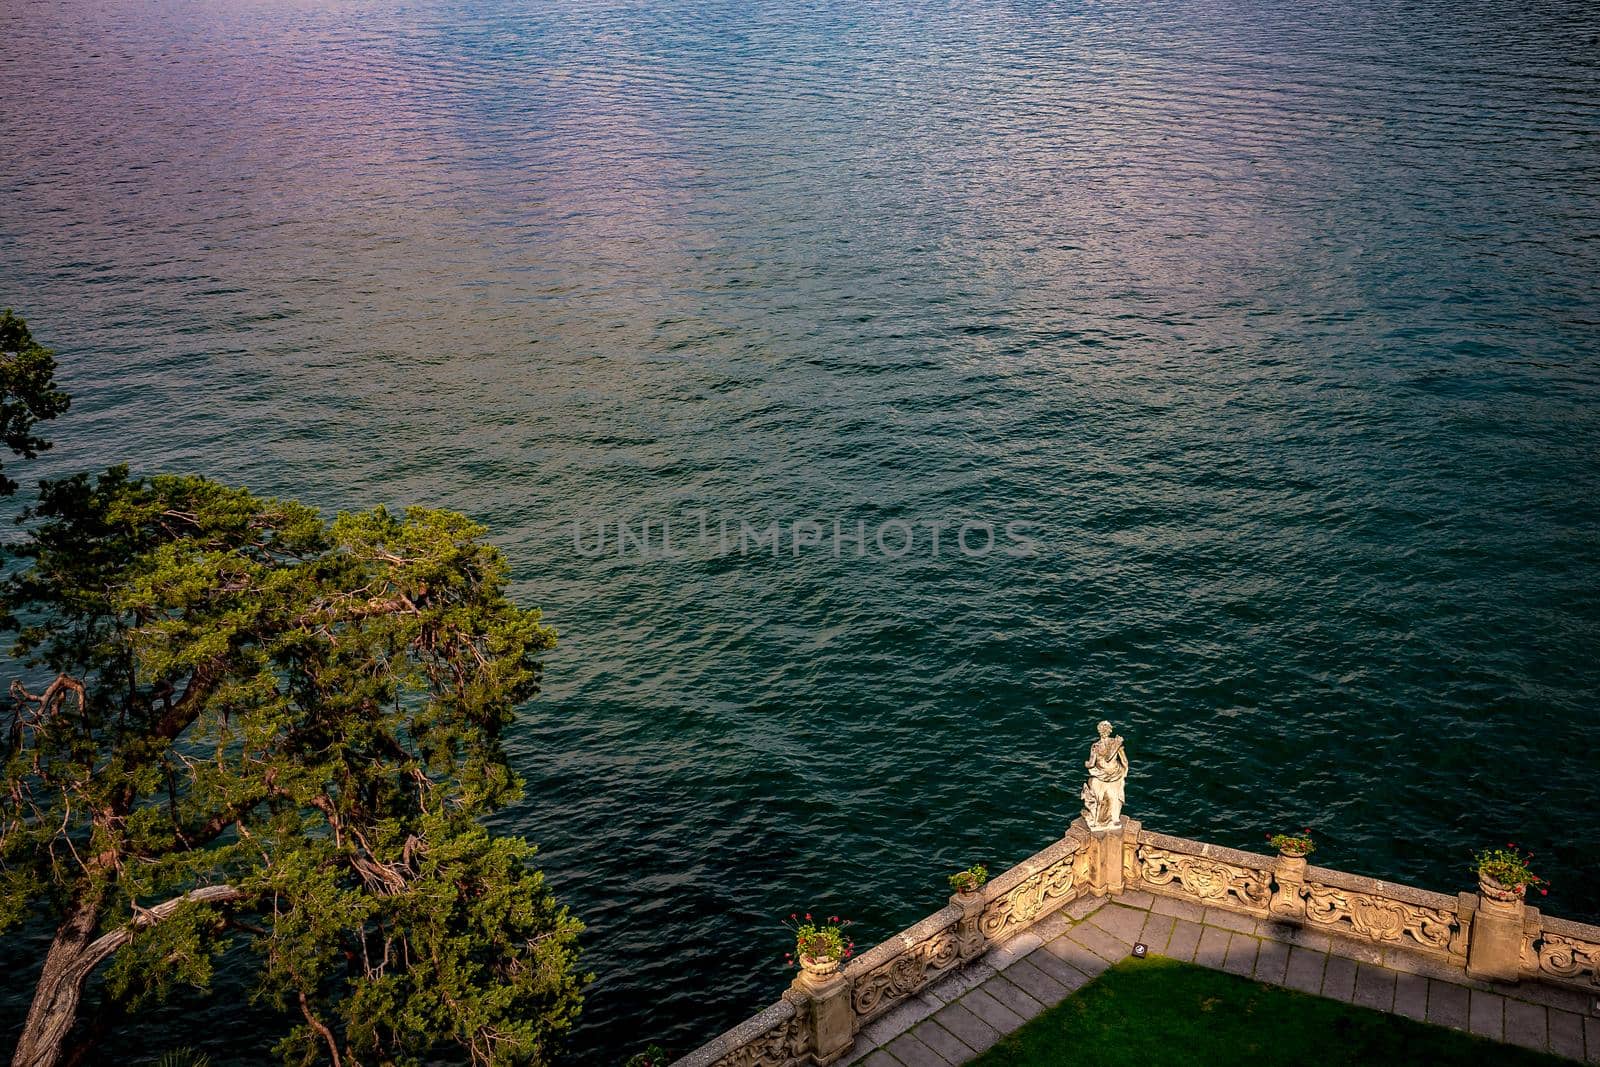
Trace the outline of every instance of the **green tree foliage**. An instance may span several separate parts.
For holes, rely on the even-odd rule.
[[[0,442],[16,454],[32,459],[51,444],[33,432],[38,421],[52,419],[67,410],[70,398],[57,388],[54,380],[55,364],[53,352],[35,342],[24,320],[8,309],[0,313]],[[0,495],[14,494],[18,484],[4,474],[0,463]]]
[[[455,513],[419,509],[345,514],[328,523],[313,510],[193,477],[134,478],[120,468],[94,479],[84,475],[42,485],[20,561],[0,595],[26,677],[12,685],[13,707],[0,739],[5,781],[0,803],[0,933],[43,915],[57,927],[13,1063],[49,1067],[68,1054],[85,980],[101,973],[107,994],[134,1008],[181,985],[206,988],[216,956],[231,949],[259,962],[255,996],[290,1013],[278,1050],[288,1063],[411,1064],[445,1058],[483,1064],[545,1062],[578,1013],[584,979],[575,972],[578,923],[549,893],[523,839],[487,833],[480,820],[519,794],[500,736],[540,684],[539,655],[554,645],[554,631],[506,597],[507,565],[479,528]]]

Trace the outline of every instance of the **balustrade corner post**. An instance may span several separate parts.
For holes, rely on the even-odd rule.
[[[851,1001],[853,981],[840,970],[822,977],[802,971],[782,995],[793,1004],[804,1025],[813,1062],[821,1067],[834,1063],[849,1053],[854,1041],[854,1012]]]
[[[1520,894],[1503,893],[1490,896],[1481,885],[1471,912],[1467,952],[1466,972],[1470,977],[1516,983],[1520,980],[1525,928],[1528,920],[1527,907]]]
[[[1270,915],[1298,918],[1303,918],[1306,913],[1306,903],[1304,894],[1305,874],[1308,864],[1304,855],[1294,855],[1280,850],[1274,866],[1274,888],[1267,908]]]
[[[988,946],[980,921],[986,901],[982,890],[970,892],[956,892],[949,897],[949,904],[961,910],[956,925],[957,953],[963,964],[982,955]]]
[[[1119,895],[1125,888],[1125,852],[1137,847],[1137,837],[1141,824],[1136,820],[1124,819],[1116,826],[1101,830],[1092,830],[1081,817],[1072,824],[1072,828],[1081,829],[1090,839],[1090,854],[1092,858],[1089,889],[1095,896]]]

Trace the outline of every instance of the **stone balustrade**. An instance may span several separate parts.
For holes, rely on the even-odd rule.
[[[1152,892],[1182,897],[1204,905],[1246,913],[1258,918],[1266,917],[1272,899],[1274,859],[1238,850],[1140,830],[1134,823],[1132,833],[1124,836],[1128,842],[1125,878]]]
[[[945,907],[822,978],[802,973],[778,1002],[677,1062],[676,1067],[795,1067],[831,1064],[847,1055],[860,1028],[1022,933],[1081,896],[1110,897],[1135,889],[1330,935],[1480,980],[1548,982],[1600,996],[1600,927],[1544,916],[1521,900],[1503,901],[1467,891],[1452,896],[1311,865],[1300,855],[1267,856],[1148,831],[1128,818],[1115,828],[1093,832],[1080,817],[1062,839],[991,880],[977,892],[953,895]]]
[[[1600,996],[1600,927],[1539,915],[1536,909],[1528,908],[1532,921],[1525,924],[1524,945],[1520,960],[1523,977],[1574,987]]]

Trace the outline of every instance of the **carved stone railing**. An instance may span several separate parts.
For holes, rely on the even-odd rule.
[[[798,1067],[803,1064],[826,1064],[844,1056],[861,1028],[995,947],[1000,946],[1086,892],[1095,891],[1094,837],[1075,825],[1064,838],[988,882],[979,892],[953,895],[948,906],[851,960],[836,975],[820,980],[800,975],[778,1003],[678,1061],[674,1067]]]
[[[983,941],[991,945],[1003,942],[1071,901],[1091,886],[1094,870],[1091,835],[1081,830],[1070,830],[1066,837],[991,881],[985,886],[984,903],[977,924]]]
[[[1319,867],[1308,867],[1301,891],[1307,925],[1352,938],[1464,960],[1466,956],[1465,926],[1458,911],[1459,898]]]
[[[1304,926],[1339,936],[1465,960],[1467,925],[1459,914],[1459,898],[1329,869],[1309,866],[1301,856],[1272,857],[1155,833],[1139,832],[1127,879],[1150,891],[1256,917],[1302,922]]]
[[[810,1062],[810,1034],[806,1019],[789,999],[777,1002],[677,1062],[676,1067],[787,1067]]]
[[[854,1030],[924,989],[960,966],[962,962],[959,924],[963,911],[953,904],[851,961],[845,972],[851,983],[851,1004]]]
[[[1523,973],[1527,977],[1577,988],[1592,994],[1600,994],[1600,928],[1557,918],[1540,916],[1536,931],[1527,931],[1522,958]]]
[[[993,879],[977,893],[952,895],[947,906],[861,955],[827,978],[798,977],[779,1002],[679,1061],[674,1067],[796,1067],[831,1064],[846,1055],[862,1028],[994,948],[1002,946],[1081,895],[1112,896],[1134,889],[1323,933],[1382,952],[1402,952],[1478,979],[1543,981],[1600,995],[1600,928],[1546,916],[1520,901],[1497,900],[1468,891],[1452,896],[1309,865],[1303,857],[1282,854],[1272,857],[1143,830],[1137,820],[1125,819],[1117,829],[1091,833],[1080,818],[1061,840]]]
[[[1259,917],[1266,916],[1272,895],[1274,859],[1242,851],[1146,831],[1139,831],[1132,852],[1133,861],[1126,873],[1127,881],[1156,892],[1185,898],[1201,904],[1243,912]]]

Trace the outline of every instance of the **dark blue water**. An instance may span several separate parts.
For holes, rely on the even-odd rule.
[[[1251,848],[1268,829],[1314,827],[1325,864],[1453,892],[1470,884],[1469,851],[1511,838],[1539,851],[1553,913],[1598,918],[1596,704],[1600,665],[1600,16],[1586,3],[621,3],[7,2],[0,5],[0,296],[59,349],[75,404],[43,473],[114,463],[203,472],[332,508],[415,502],[461,509],[488,524],[514,564],[519,596],[543,607],[563,639],[512,746],[528,800],[502,821],[540,842],[552,884],[583,915],[593,986],[575,1057],[603,1063],[651,1038],[683,1052],[775,997],[785,980],[778,917],[809,903],[855,916],[869,944],[939,905],[946,872],[980,859],[997,869],[1048,843],[1075,812],[1083,751],[1103,716],[1129,739],[1129,812],[1157,829]],[[673,519],[678,542],[695,529],[781,523],[780,556],[695,541],[677,559],[583,558],[568,524]],[[227,995],[175,1031],[133,1026],[122,1048],[161,1048],[174,1034],[225,1059],[264,1060],[266,1040]],[[962,555],[948,540],[959,522],[1024,523],[1042,552]],[[892,521],[949,522],[938,558],[924,524],[911,551],[891,559],[871,538]],[[830,551],[833,521],[868,530],[868,552]],[[794,556],[790,533],[811,519],[828,537]],[[28,989],[15,979],[4,1012],[13,1025]]]

